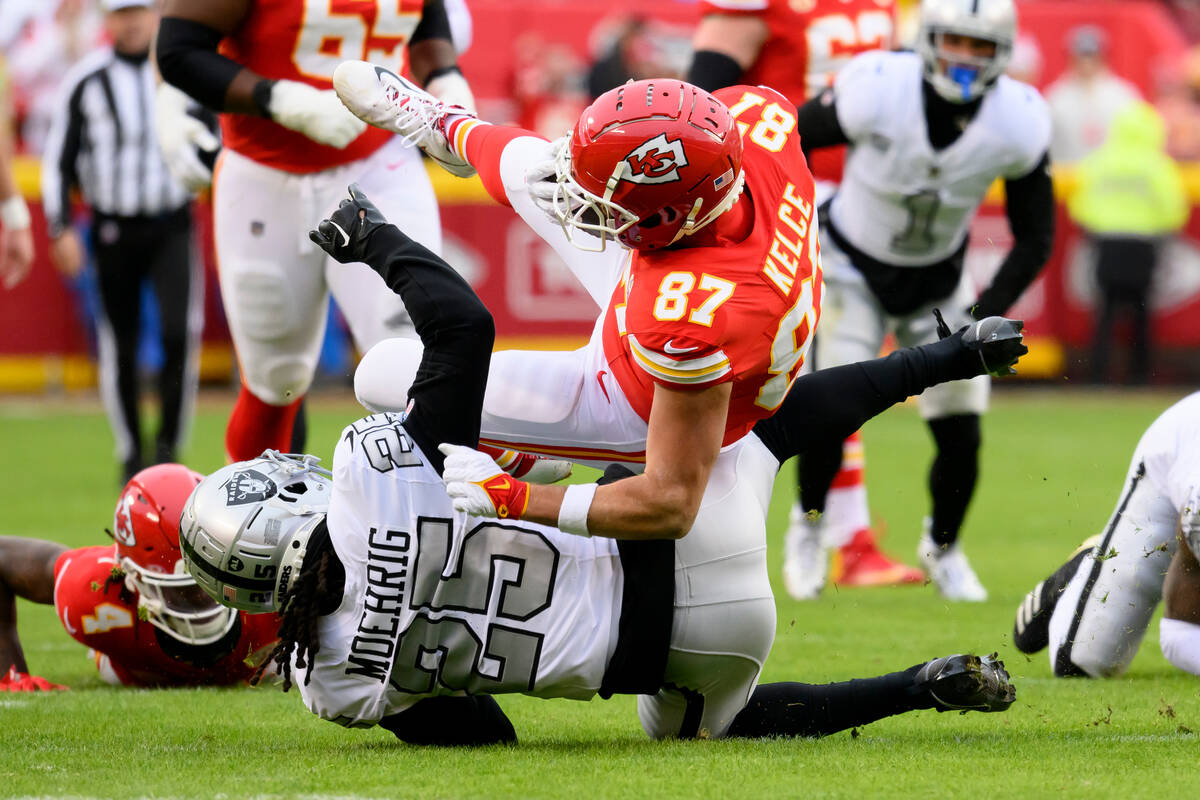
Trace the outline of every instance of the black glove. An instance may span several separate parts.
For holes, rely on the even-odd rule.
[[[996,377],[1017,374],[1013,366],[1022,355],[1028,354],[1028,347],[1024,344],[1022,335],[1023,321],[1009,319],[999,316],[990,316],[962,328],[952,336],[959,338],[964,348],[978,353],[985,373]],[[937,332],[941,340],[952,335],[939,310],[935,308],[933,313],[937,321]]]
[[[998,316],[991,316],[968,326],[960,332],[964,344],[967,348],[978,352],[983,363],[984,369],[989,375],[999,377],[1017,373],[1013,366],[1020,357],[1028,353],[1028,347],[1024,344],[1022,335],[1023,321],[1013,320]]]
[[[383,215],[371,202],[356,183],[349,185],[349,199],[344,200],[330,218],[322,221],[315,230],[310,230],[309,238],[340,263],[366,262],[369,242],[373,234],[382,227],[390,225]]]

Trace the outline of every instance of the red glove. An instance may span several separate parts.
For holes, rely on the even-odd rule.
[[[0,692],[29,692],[46,691],[67,690],[68,686],[52,683],[43,678],[20,672],[18,672],[14,664],[0,680]]]

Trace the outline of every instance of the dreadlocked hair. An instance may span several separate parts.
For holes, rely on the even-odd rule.
[[[284,599],[280,613],[279,640],[270,654],[256,670],[250,680],[250,685],[257,685],[272,662],[277,665],[277,671],[283,680],[282,691],[287,692],[292,685],[291,676],[292,655],[295,650],[297,667],[309,667],[320,648],[318,628],[322,599],[326,596],[329,583],[331,564],[337,557],[330,547],[320,551],[317,562],[310,568],[303,568]],[[311,670],[305,675],[305,686],[311,681]]]

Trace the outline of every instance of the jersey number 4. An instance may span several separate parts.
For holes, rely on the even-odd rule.
[[[417,694],[433,693],[440,687],[474,693],[522,692],[534,689],[544,636],[520,625],[550,608],[560,552],[542,534],[526,528],[496,523],[482,523],[465,535],[456,553],[452,546],[452,521],[422,518],[417,526],[418,548],[410,607],[421,611],[400,637],[390,681],[395,690]],[[495,619],[482,638],[470,624],[453,612],[484,615],[495,605]]]
[[[305,0],[301,29],[292,56],[293,63],[302,74],[312,78],[331,80],[335,69],[342,61],[356,59],[382,65],[398,73],[404,68],[405,45],[421,19],[421,3],[410,0],[383,0],[370,4],[352,0]]]

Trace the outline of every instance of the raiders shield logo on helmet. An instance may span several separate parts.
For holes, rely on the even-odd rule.
[[[621,179],[640,184],[661,184],[680,180],[679,169],[689,165],[680,139],[668,140],[665,134],[660,134],[644,142],[627,155],[624,160],[626,167]]]
[[[226,484],[226,506],[234,506],[264,501],[274,496],[278,490],[276,484],[260,472],[251,469],[235,472]]]

